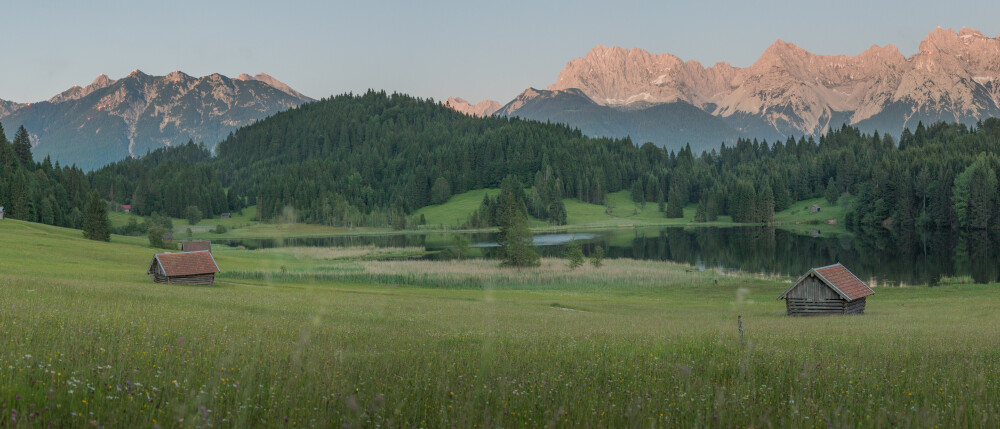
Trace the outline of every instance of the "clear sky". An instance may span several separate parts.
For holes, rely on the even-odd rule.
[[[708,65],[724,60],[736,66],[748,66],[777,38],[819,54],[858,54],[873,44],[895,44],[907,57],[916,52],[919,42],[935,28],[976,28],[991,38],[1000,35],[1000,0],[961,2],[919,0],[901,1],[850,0],[818,2],[805,0],[737,1],[541,1],[329,1],[183,0],[148,2],[140,0],[0,1],[3,19],[0,23],[0,99],[22,102],[42,101],[74,85],[86,85],[102,72],[117,80],[137,68],[151,75],[163,75],[178,69],[196,77],[218,72],[231,77],[265,72],[314,98],[374,88],[439,99],[457,95],[474,102],[489,98],[505,103],[529,86],[543,88],[553,82],[568,60],[585,55],[595,45],[638,47],[654,53],[667,52]]]

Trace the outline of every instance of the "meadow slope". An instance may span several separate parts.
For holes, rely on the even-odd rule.
[[[624,427],[628,426],[897,427],[965,426],[996,427],[1000,419],[1000,325],[998,285],[952,285],[940,287],[878,288],[864,316],[790,318],[776,299],[790,279],[696,270],[677,264],[615,260],[570,271],[561,260],[546,259],[538,270],[499,269],[492,261],[417,261],[334,250],[284,249],[253,251],[217,247],[215,254],[223,273],[214,287],[184,287],[152,284],[144,274],[153,252],[142,240],[113,236],[111,244],[86,241],[76,231],[6,220],[0,224],[0,411],[5,425],[138,427],[363,426],[504,426]],[[735,322],[743,316],[746,345],[741,347]]]

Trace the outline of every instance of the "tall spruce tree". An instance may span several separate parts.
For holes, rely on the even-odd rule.
[[[679,185],[672,185],[669,192],[665,216],[668,218],[679,218],[683,217],[683,209],[686,202],[684,199],[684,194]]]
[[[29,168],[34,165],[34,163],[31,151],[31,145],[29,136],[23,125],[18,128],[18,129],[15,135],[13,143],[13,147],[15,154],[21,165]]]
[[[532,237],[523,207],[513,192],[505,189],[498,198],[498,204],[500,208],[500,224],[498,241],[503,251],[504,260],[503,265],[521,268],[522,267],[539,266],[539,258],[531,246]]]
[[[83,225],[83,233],[84,237],[92,240],[103,241],[110,241],[110,222],[107,215],[107,206],[98,193],[93,191],[85,209]]]
[[[836,204],[839,194],[836,184],[832,176],[828,181],[824,196],[831,205]]]

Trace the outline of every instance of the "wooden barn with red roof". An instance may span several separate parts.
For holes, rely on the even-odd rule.
[[[213,285],[215,274],[221,272],[210,251],[195,251],[193,252],[155,254],[147,273],[154,282],[172,284],[205,285]]]
[[[842,265],[838,263],[833,265],[812,269],[800,278],[777,299],[786,299],[786,309],[788,315],[844,314],[862,314],[865,308],[867,296],[875,293],[866,284]]]

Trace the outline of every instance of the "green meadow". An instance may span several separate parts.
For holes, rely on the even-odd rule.
[[[785,316],[783,302],[774,300],[793,279],[696,269],[678,264],[622,260],[570,270],[562,259],[543,259],[541,268],[520,270],[500,268],[495,261],[473,260],[442,262],[409,259],[423,249],[344,249],[290,248],[250,251],[217,246],[214,256],[223,271],[213,287],[155,285],[144,275],[154,252],[142,239],[113,236],[110,244],[84,240],[78,231],[3,219],[0,224],[0,427],[332,427],[512,427],[516,426],[597,427],[998,427],[1000,418],[1000,285],[963,284],[961,278],[940,287],[876,288],[864,316],[794,318]],[[744,333],[742,345],[736,317],[742,316]]]

